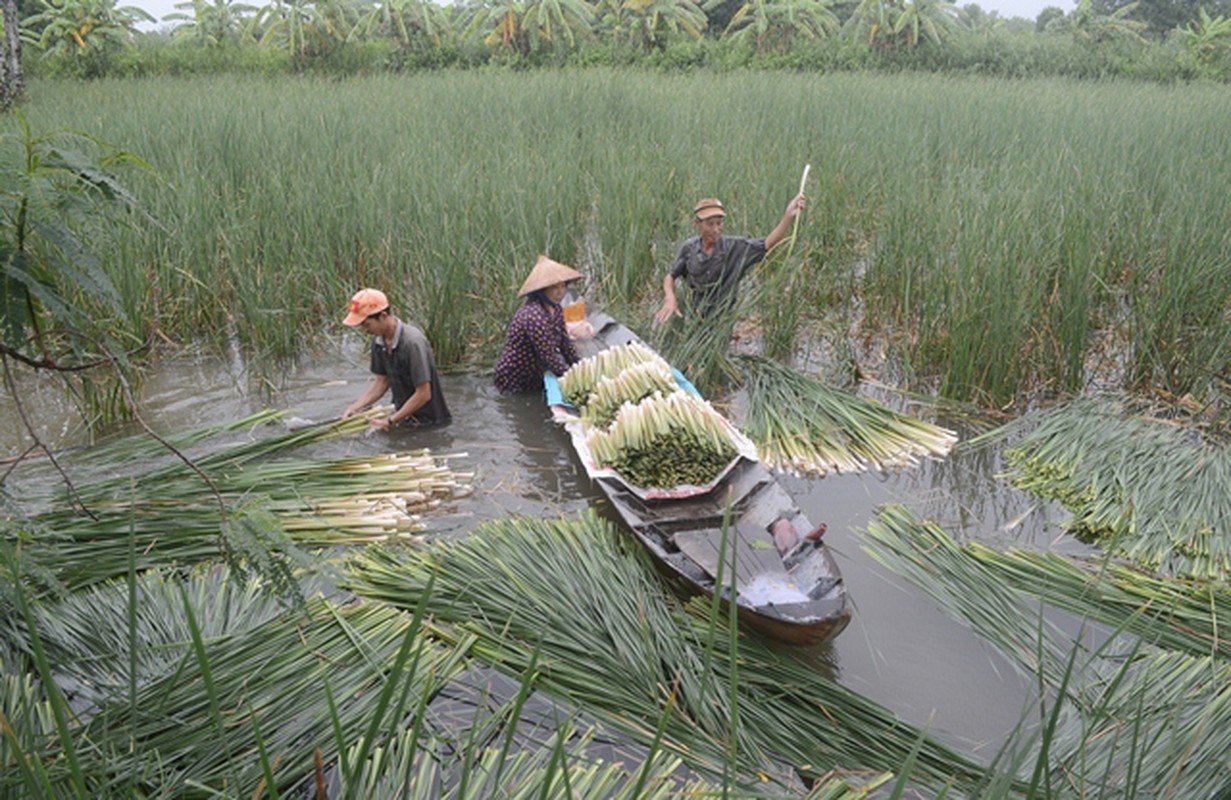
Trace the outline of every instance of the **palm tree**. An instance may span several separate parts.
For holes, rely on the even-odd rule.
[[[311,5],[310,24],[316,34],[322,50],[326,50],[339,43],[347,40],[358,18],[358,9],[352,0],[316,0]]]
[[[504,48],[524,56],[542,47],[549,47],[563,41],[570,47],[574,44],[578,35],[588,35],[594,22],[594,11],[582,0],[496,0],[478,8],[466,28],[465,35],[482,37],[483,44]]]
[[[1181,30],[1180,34],[1186,47],[1201,63],[1208,64],[1215,60],[1219,52],[1231,52],[1231,18],[1220,16],[1211,18],[1203,6],[1199,11],[1199,18],[1189,23],[1188,27]]]
[[[176,4],[175,8],[181,10],[164,16],[163,21],[183,23],[175,27],[172,37],[183,40],[189,40],[206,47],[221,47],[226,43],[240,39],[246,23],[258,7],[228,0],[188,0]]]
[[[271,4],[260,9],[253,24],[254,28],[263,30],[260,40],[261,45],[279,46],[289,51],[296,60],[301,62],[312,56],[321,54],[347,38],[351,29],[351,9],[348,5],[324,1],[315,3],[310,0],[276,0]]]
[[[670,36],[682,33],[696,39],[702,38],[707,25],[706,13],[692,0],[624,0],[620,7],[618,29],[631,40],[648,50],[664,47]]]
[[[378,3],[360,17],[350,34],[352,40],[359,36],[381,36],[391,38],[401,50],[412,50],[418,42],[437,48],[453,32],[449,16],[444,7],[430,0],[385,0]]]
[[[915,47],[923,39],[939,45],[958,24],[958,10],[955,4],[946,0],[909,0],[895,9],[896,13],[893,25],[893,33],[908,47]]]
[[[861,0],[842,27],[842,32],[854,40],[866,40],[868,45],[873,46],[885,42],[891,29],[890,7],[886,0]]]
[[[1079,0],[1077,8],[1067,17],[1053,21],[1053,25],[1067,30],[1077,41],[1090,45],[1116,39],[1124,39],[1143,41],[1142,33],[1148,26],[1144,23],[1129,17],[1139,6],[1139,2],[1132,2],[1109,14],[1100,14],[1091,0]]]
[[[586,37],[590,35],[594,22],[594,12],[585,0],[538,0],[527,4],[524,25],[533,40],[544,46],[550,46],[562,41],[571,49],[579,37]]]
[[[978,35],[986,37],[1004,28],[1005,20],[995,11],[986,11],[976,3],[968,3],[959,9],[959,21],[972,32]]]
[[[862,0],[843,27],[843,31],[854,38],[867,40],[869,46],[891,47],[896,46],[915,47],[923,40],[939,43],[959,24],[959,12],[955,4],[946,0]]]
[[[133,41],[139,21],[156,22],[155,18],[142,9],[134,6],[116,6],[116,0],[41,0],[44,10],[24,20],[26,25],[43,29],[38,43],[46,55],[70,58],[105,55]]]
[[[783,52],[788,51],[796,39],[823,39],[836,33],[840,27],[837,17],[828,6],[828,0],[748,0],[732,18],[724,34],[736,41],[752,39],[757,53],[761,54],[771,49]]]
[[[525,11],[521,0],[495,0],[478,6],[474,11],[463,34],[468,37],[480,37],[483,42],[490,45],[498,44],[504,48],[524,55],[529,52],[529,42],[523,27]]]

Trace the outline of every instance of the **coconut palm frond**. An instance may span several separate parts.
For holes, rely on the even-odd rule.
[[[434,585],[429,612],[434,622],[481,634],[480,655],[519,675],[531,666],[538,645],[544,650],[543,688],[585,705],[591,697],[610,709],[637,709],[652,731],[666,685],[698,705],[687,709],[706,730],[722,723],[724,714],[703,702],[705,676],[697,648],[674,636],[662,643],[663,633],[678,630],[669,601],[641,565],[618,552],[612,527],[588,515],[575,524],[512,518],[485,523],[466,539],[413,550],[364,549],[353,561],[343,584],[365,597],[401,607]],[[724,745],[711,740],[699,742],[692,759],[706,762],[711,774],[721,774]],[[602,694],[594,694],[601,674],[614,676]],[[685,739],[698,738],[685,726],[668,732]],[[757,751],[752,742],[744,742],[747,753]],[[438,635],[454,638],[457,634],[440,630]]]
[[[995,604],[1008,608],[1003,620],[988,618],[989,625],[976,627],[1007,651],[1029,652],[1030,638],[1037,638],[1036,622],[1021,612],[1024,596],[1133,635],[1154,646],[1198,657],[1209,657],[1231,662],[1231,643],[1220,631],[1231,616],[1231,590],[1224,584],[1190,581],[1148,574],[1116,562],[1017,549],[999,551],[977,542],[957,543],[936,525],[923,520],[902,506],[888,506],[867,529],[867,547],[874,557],[913,581],[961,618],[975,622]],[[1006,630],[1012,625],[1019,627],[1016,637],[989,636],[985,631]],[[1059,648],[1050,654],[1053,659],[1063,657]]]
[[[36,755],[45,742],[54,737],[56,728],[53,710],[30,669],[3,659],[0,663],[0,722],[3,728],[0,734],[0,772],[9,777],[0,779],[0,796],[10,796],[11,787],[23,786],[32,791],[34,787],[46,785],[46,773],[40,758]]]
[[[466,800],[492,797],[527,798],[544,796],[544,787],[569,786],[568,796],[617,800],[663,800],[685,796],[715,796],[721,788],[696,779],[680,779],[681,761],[677,758],[659,758],[640,766],[596,761],[587,754],[596,736],[594,728],[578,734],[568,722],[558,727],[550,742],[506,752],[499,747],[477,747],[460,754],[452,741],[440,740],[427,758],[432,742],[426,745],[409,732],[401,734],[372,758],[350,788],[354,797],[399,797],[408,800]]]
[[[993,570],[1002,584],[1036,596],[1045,603],[1116,628],[1125,630],[1156,646],[1195,656],[1209,656],[1231,662],[1231,644],[1220,630],[1231,617],[1231,590],[1224,584],[1205,582],[1198,583],[1144,573],[1137,569],[1108,561],[1094,562],[1087,559],[1013,549],[1004,553],[972,543],[965,546],[965,552]]]
[[[427,608],[435,634],[447,640],[466,634],[478,637],[472,653],[509,675],[536,672],[535,687],[577,706],[646,745],[659,730],[663,749],[682,758],[702,775],[723,776],[723,765],[733,758],[738,775],[774,774],[772,765],[783,760],[820,773],[835,765],[856,763],[873,769],[896,770],[922,740],[912,779],[937,787],[950,780],[970,787],[983,770],[957,752],[900,722],[891,712],[819,675],[815,664],[794,660],[756,637],[738,637],[734,651],[727,652],[720,621],[710,619],[706,601],[679,607],[664,590],[643,559],[629,558],[612,526],[589,513],[574,521],[499,520],[484,524],[469,538],[410,549],[368,548],[352,557],[345,583],[362,596],[401,606],[433,585]]]
[[[1231,574],[1231,497],[1224,488],[1231,484],[1231,445],[1203,437],[1198,428],[1148,416],[1122,402],[1090,397],[1042,412],[1014,426],[1017,431],[1034,426],[1006,451],[1010,480],[1019,488],[1061,503],[1074,515],[1070,526],[1080,537],[1099,542],[1105,549],[1151,571],[1180,576],[1226,580]]]
[[[149,574],[85,591],[60,603],[44,603],[38,610],[38,625],[50,659],[59,665],[56,676],[97,752],[84,755],[81,770],[87,781],[113,781],[132,789],[194,786],[199,797],[228,787],[227,796],[249,796],[261,784],[300,790],[316,777],[317,748],[324,768],[351,796],[416,798],[516,796],[562,782],[595,789],[577,796],[666,798],[684,790],[712,794],[717,790],[683,774],[678,757],[636,758],[638,776],[623,765],[597,763],[590,753],[598,729],[577,730],[572,715],[560,710],[544,743],[541,721],[523,713],[521,702],[477,702],[461,712],[456,698],[470,638],[455,648],[429,647],[408,615],[386,608],[342,608],[320,601],[303,614],[286,614],[261,593],[258,583],[217,568],[191,577]],[[56,769],[39,781],[43,746],[56,727],[41,691],[29,675],[4,672],[0,711],[10,723],[0,742],[1,763],[28,788],[42,783],[51,788],[68,779]],[[523,728],[515,747],[508,749],[506,738]],[[409,795],[396,791],[412,775]],[[466,747],[458,747],[459,730],[470,739]]]
[[[1041,616],[1037,602],[1005,585],[991,570],[970,557],[964,548],[938,526],[921,518],[904,506],[891,505],[884,508],[869,524],[862,537],[864,549],[875,559],[909,580],[931,596],[950,616],[967,622],[983,638],[1011,657],[1028,676],[1043,670],[1061,669],[1047,674],[1049,685],[1061,685],[1068,646],[1060,644],[1069,640]]]
[[[192,607],[203,638],[209,641],[246,634],[282,614],[286,610],[258,581],[218,567],[184,581],[154,572],[81,590],[56,601],[46,601],[35,607],[36,623],[51,662],[58,664],[64,678],[73,684],[78,706],[101,705],[124,694],[132,685],[142,685],[174,671],[184,659],[191,636],[182,608],[185,596]]]
[[[737,360],[747,380],[748,410],[743,430],[757,444],[763,461],[772,468],[804,475],[824,475],[830,472],[863,472],[870,469],[887,470],[917,463],[920,457],[946,455],[958,439],[952,431],[894,411],[872,401],[830,387],[775,360],[743,355]]]
[[[369,418],[384,413],[386,409],[380,408],[346,419],[294,428],[276,425],[285,418],[284,412],[267,409],[237,420],[154,436],[144,435],[129,436],[81,452],[67,463],[72,471],[105,476],[74,487],[77,495],[68,499],[55,481],[56,493],[50,498],[58,503],[78,500],[83,503],[107,499],[117,491],[126,491],[135,486],[156,486],[177,480],[200,481],[199,469],[205,472],[245,464],[286,452],[294,448],[362,432],[367,428]]]

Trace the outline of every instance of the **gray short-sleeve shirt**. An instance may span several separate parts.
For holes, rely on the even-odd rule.
[[[691,288],[693,304],[701,316],[705,316],[734,300],[738,285],[750,267],[764,259],[767,251],[764,238],[755,239],[723,235],[719,240],[712,252],[706,256],[701,247],[700,237],[692,237],[682,245],[670,271],[673,277],[687,279]]]
[[[382,337],[374,337],[371,350],[371,372],[388,377],[395,409],[399,409],[410,397],[419,383],[430,382],[433,394],[429,402],[401,423],[404,425],[420,425],[435,424],[449,421],[451,416],[440,385],[440,379],[434,363],[434,355],[425,335],[418,327],[399,320],[393,347],[386,347]]]

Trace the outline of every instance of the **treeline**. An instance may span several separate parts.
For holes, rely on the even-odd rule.
[[[116,0],[39,0],[19,14],[26,72],[49,77],[149,76],[231,72],[274,74],[301,71],[341,74],[450,68],[572,66],[640,66],[673,71],[751,68],[820,71],[859,70],[913,70],[1006,76],[1127,77],[1158,81],[1231,79],[1231,0],[1200,6],[1145,0],[1115,7],[1110,0],[1081,0],[1071,12],[1049,6],[1034,20],[1006,19],[973,3],[961,7],[939,0],[708,0],[488,0],[443,6],[428,0],[284,1],[258,6],[224,0],[189,0],[158,21],[136,7],[116,6]]]

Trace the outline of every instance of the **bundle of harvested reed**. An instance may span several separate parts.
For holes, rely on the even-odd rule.
[[[644,487],[700,486],[713,481],[737,454],[727,423],[707,402],[688,393],[677,391],[667,394],[654,394],[635,405],[629,404],[622,406],[608,429],[594,429],[586,436],[587,445],[599,465],[614,469],[633,485]]]
[[[575,364],[559,380],[562,394],[567,401],[578,408],[583,407],[594,388],[603,378],[612,376],[634,365],[649,362],[658,362],[670,369],[665,360],[654,351],[642,344],[634,341],[604,350]]]
[[[1030,416],[1012,429],[1036,426],[1006,451],[1009,479],[1020,489],[1057,501],[1074,515],[1068,528],[1081,538],[1095,542],[1147,569],[1200,579],[1231,577],[1231,501],[1225,488],[1231,484],[1231,448],[1219,441],[1204,441],[1196,428],[1150,417],[1146,411],[1106,397],[1074,401]]]
[[[337,459],[269,458],[304,443],[305,437],[323,438],[368,427],[366,418],[356,417],[308,431],[243,442],[194,457],[195,471],[176,458],[167,463],[148,457],[136,463],[134,474],[75,485],[77,501],[90,512],[88,516],[62,504],[30,515],[31,524],[55,534],[31,547],[46,551],[62,582],[70,586],[93,583],[125,574],[129,569],[130,547],[135,546],[137,570],[172,561],[186,565],[218,558],[234,518],[260,518],[280,545],[316,548],[409,536],[425,527],[422,516],[446,500],[470,494],[469,474],[453,472],[446,464],[450,456],[438,456],[426,450]],[[140,452],[149,445],[139,436],[130,443]],[[184,440],[203,441],[198,433],[184,434]],[[123,452],[118,442],[108,450],[112,456]]]
[[[582,420],[587,425],[605,427],[611,423],[620,407],[626,403],[635,404],[655,393],[666,395],[680,389],[669,366],[661,358],[634,364],[609,377],[603,377],[595,384],[582,409]]]
[[[862,472],[870,468],[883,470],[912,465],[922,456],[941,456],[949,452],[958,437],[950,430],[901,414],[871,401],[832,388],[771,359],[743,355],[738,361],[746,376],[749,401],[745,432],[756,442],[762,461],[768,466],[798,474],[823,476],[829,472]]]

